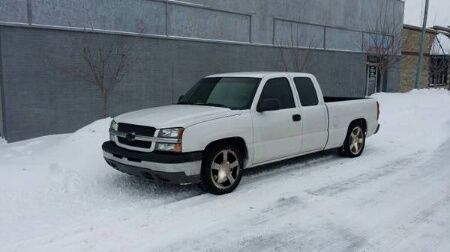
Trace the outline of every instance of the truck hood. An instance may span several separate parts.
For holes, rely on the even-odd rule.
[[[191,105],[171,105],[167,106],[157,107],[127,113],[114,118],[117,123],[126,123],[145,126],[151,126],[157,128],[161,128],[182,127],[186,128],[193,125],[212,120],[232,116],[238,115],[242,112],[229,109],[209,106]]]

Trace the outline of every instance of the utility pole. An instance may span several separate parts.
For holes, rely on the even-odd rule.
[[[423,24],[420,39],[419,57],[419,61],[417,65],[416,76],[415,89],[419,89],[421,81],[422,72],[424,44],[426,30],[428,14],[429,0],[426,0],[425,4],[424,15]]]

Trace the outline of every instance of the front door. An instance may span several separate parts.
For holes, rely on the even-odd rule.
[[[278,101],[280,106],[280,110],[260,112],[252,111],[252,115],[254,132],[254,163],[258,164],[291,156],[299,155],[301,148],[301,125],[302,121],[297,119],[300,115],[300,111],[295,102],[292,91],[293,89],[288,79],[284,77],[282,78],[276,78],[268,80],[265,84],[259,99],[259,102],[265,99],[274,99]]]
[[[379,69],[377,65],[375,64],[369,63],[367,66],[367,72],[366,91],[366,95],[368,96],[375,93],[380,92],[378,82]]]

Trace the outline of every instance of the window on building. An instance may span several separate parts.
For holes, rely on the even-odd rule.
[[[274,99],[278,100],[280,105],[280,109],[294,108],[295,104],[291,88],[289,82],[286,78],[273,78],[275,79],[268,80],[265,85],[260,97],[260,101],[267,99]]]
[[[450,57],[449,56],[441,55],[433,55],[430,59],[430,76],[429,74],[430,81],[429,79],[430,86],[444,86],[448,84],[449,82],[448,78],[449,72]]]
[[[392,36],[377,34],[365,33],[364,36],[364,48],[367,52],[372,53],[379,54],[394,53],[397,48],[393,48],[397,46],[395,43],[394,39]]]
[[[296,77],[298,78],[294,78],[295,85],[299,95],[301,104],[305,107],[318,105],[319,102],[316,90],[315,89],[314,85],[311,79],[306,77]]]

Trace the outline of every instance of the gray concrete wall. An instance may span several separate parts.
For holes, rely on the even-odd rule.
[[[75,68],[83,64],[80,55],[83,48],[114,48],[121,45],[131,48],[134,64],[119,87],[111,94],[110,111],[113,115],[141,108],[169,104],[173,102],[200,78],[206,75],[219,72],[263,70],[280,71],[286,68],[281,56],[283,51],[292,56],[305,51],[291,47],[316,48],[308,53],[308,61],[304,70],[317,75],[326,95],[347,96],[361,96],[365,94],[366,56],[362,43],[383,3],[388,3],[387,13],[401,30],[404,2],[397,0],[340,0],[338,5],[334,0],[190,0],[186,1],[138,0],[0,0],[0,66],[3,106],[0,120],[8,140],[13,141],[48,134],[69,132],[101,117],[101,97],[98,89],[68,73],[68,69]],[[399,71],[392,70],[388,75],[386,91],[398,91]],[[286,62],[289,71],[298,71],[292,57]]]
[[[73,77],[66,70],[79,66],[82,48],[99,46],[111,49],[119,44],[127,44],[132,50],[134,63],[124,80],[111,94],[110,111],[112,115],[143,108],[173,103],[203,76],[220,72],[247,71],[278,71],[283,69],[280,48],[239,44],[217,43],[159,38],[148,38],[45,29],[0,26],[0,42],[2,47],[4,98],[7,139],[13,141],[49,134],[62,133],[73,131],[101,117],[101,97],[98,89],[82,80]],[[305,70],[317,75],[326,95],[347,96],[364,96],[365,68],[366,54],[333,51],[313,50]],[[283,49],[294,55],[295,49]],[[289,67],[294,68],[293,62],[289,62]]]
[[[28,23],[28,15],[27,0],[1,0],[0,3],[0,21],[11,22]]]
[[[384,85],[383,89],[387,92],[398,92],[400,91],[401,79],[401,71],[400,73],[401,64],[400,55],[398,60],[399,61],[394,64],[394,66],[389,69],[388,70],[387,77],[387,81]]]
[[[165,10],[166,6],[165,2],[141,0],[60,0],[56,1],[52,0],[30,0],[32,8],[32,20],[33,24],[62,26],[100,29],[133,32],[138,32],[150,34],[166,34],[166,12]]]
[[[331,49],[360,50],[360,48],[348,47],[348,37],[358,40],[362,37],[356,34],[370,31],[370,25],[376,19],[380,9],[386,4],[385,11],[387,19],[393,20],[400,31],[403,21],[404,2],[397,0],[339,0],[338,4],[333,0],[219,0],[199,0],[177,1],[151,0],[2,0],[0,10],[0,21],[17,22],[25,23],[30,22],[36,25],[47,25],[143,33],[148,34],[189,37],[247,42],[262,44],[271,44],[287,36],[290,31],[285,29],[287,20],[294,23],[296,27],[311,33],[324,32],[326,27],[330,28],[326,38],[330,41]],[[349,32],[335,31],[339,27]],[[308,26],[315,23],[316,27]]]
[[[384,1],[388,5],[386,14],[388,19],[394,16],[399,18],[394,19],[400,30],[403,22],[403,18],[404,2],[397,0],[338,0],[277,0],[226,0],[222,1],[210,0],[188,0],[191,2],[214,8],[237,11],[254,14],[252,18],[254,31],[253,37],[256,43],[271,44],[273,40],[273,18],[279,18],[302,23],[308,23],[337,28],[343,28],[356,31],[366,31],[372,22],[378,18],[376,16]],[[346,37],[337,35],[338,39]]]
[[[234,41],[243,42],[251,42],[251,15],[228,12],[220,11],[196,6],[180,5],[170,4],[168,12],[168,22],[169,26],[168,35],[196,38]]]

